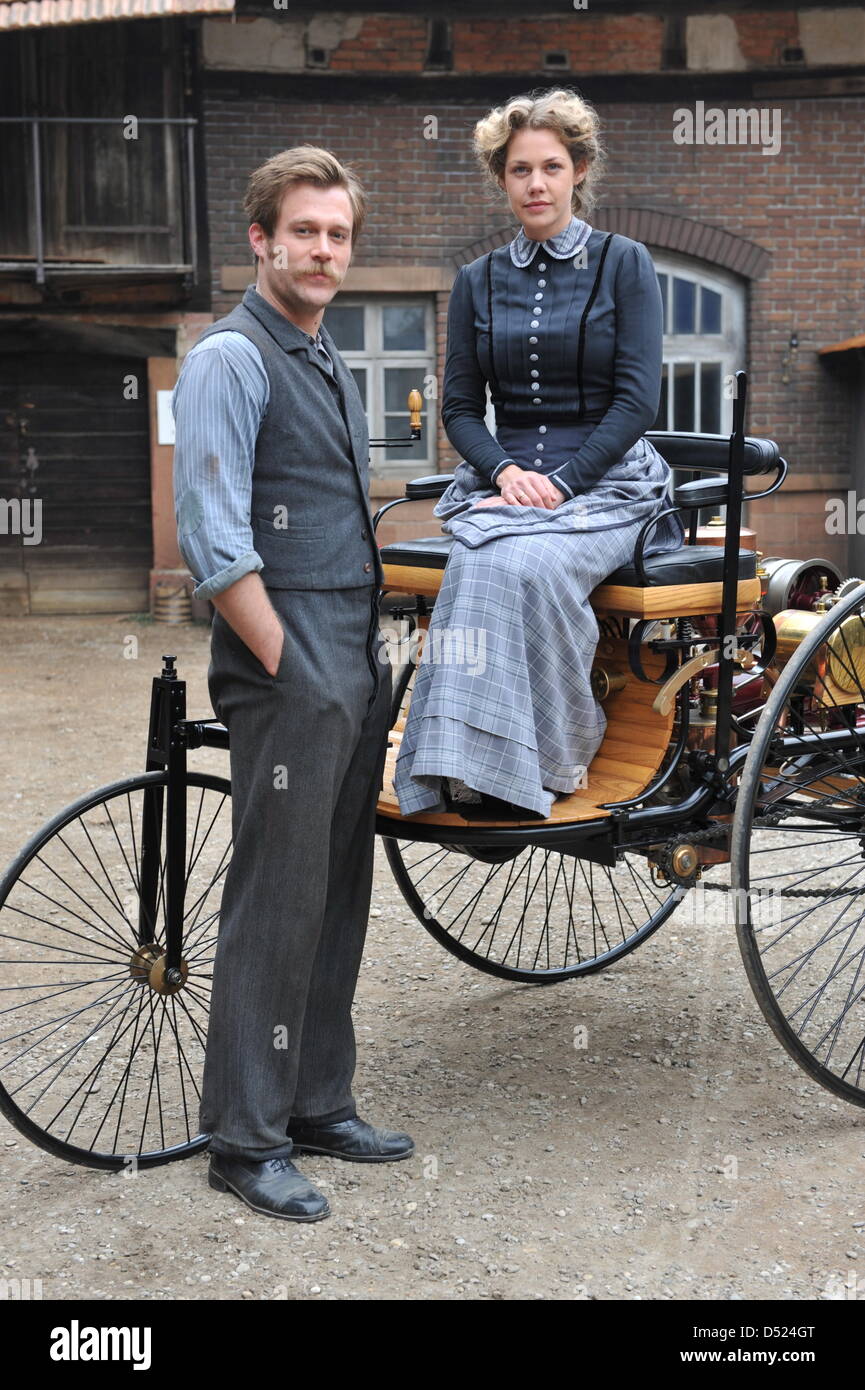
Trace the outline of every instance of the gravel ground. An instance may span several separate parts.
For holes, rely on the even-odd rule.
[[[309,1157],[299,1164],[330,1198],[332,1218],[306,1227],[256,1216],[236,1200],[207,1187],[205,1155],[131,1176],[103,1173],[54,1159],[0,1119],[5,1237],[0,1278],[40,1280],[43,1298],[120,1300],[349,1299],[865,1299],[864,1114],[811,1083],[773,1039],[749,991],[731,923],[694,924],[690,898],[643,947],[603,974],[546,989],[494,980],[455,961],[427,935],[405,905],[379,844],[369,934],[355,1005],[359,1053],[356,1090],[361,1115],[378,1124],[411,1130],[418,1148],[408,1162],[366,1167]],[[2,619],[2,728],[0,860],[4,865],[42,821],[83,791],[143,769],[150,681],[165,651],[175,652],[189,688],[189,713],[211,716],[206,685],[209,633],[204,624],[171,629],[137,618]],[[227,754],[201,749],[191,765],[227,775]],[[123,656],[134,637],[138,658]]]

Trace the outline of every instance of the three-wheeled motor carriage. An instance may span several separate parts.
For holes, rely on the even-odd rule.
[[[691,892],[724,895],[752,990],[778,1039],[809,1076],[846,1100],[865,1105],[865,931],[861,901],[865,856],[865,587],[822,559],[762,558],[742,540],[741,523],[745,479],[761,479],[748,500],[781,488],[788,468],[773,440],[744,434],[746,374],[739,372],[731,436],[654,432],[649,437],[678,477],[668,508],[685,516],[689,542],[677,551],[645,554],[656,516],[642,528],[631,563],[611,573],[590,597],[600,630],[591,683],[608,719],[604,741],[577,789],[555,801],[548,819],[483,820],[477,808],[402,816],[391,782],[417,665],[453,539],[442,534],[382,547],[387,609],[397,655],[387,764],[378,802],[377,829],[396,882],[420,924],[459,961],[509,981],[551,985],[608,968],[655,932]],[[200,1151],[209,1140],[197,1130],[198,1100],[222,885],[231,854],[230,782],[188,767],[189,753],[203,746],[228,749],[228,730],[216,719],[187,717],[185,684],[169,656],[153,684],[145,770],[77,799],[32,836],[0,880],[2,1026],[0,1030],[0,1109],[34,1143],[68,1160],[108,1169],[164,1163]],[[401,501],[440,497],[451,478],[437,475],[412,481],[374,520]],[[696,543],[700,510],[724,508],[716,544]]]

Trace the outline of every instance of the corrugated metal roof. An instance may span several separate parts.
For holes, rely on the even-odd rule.
[[[234,11],[234,0],[14,0],[11,4],[5,1],[0,4],[0,30],[15,30],[99,21],[110,21],[179,15],[185,13],[221,13]]]

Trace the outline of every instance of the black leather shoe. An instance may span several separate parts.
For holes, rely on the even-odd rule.
[[[257,1213],[288,1220],[309,1222],[322,1219],[332,1214],[327,1199],[297,1169],[288,1158],[281,1157],[258,1161],[211,1152],[208,1184],[217,1191],[231,1191]]]
[[[358,1118],[354,1118],[315,1126],[302,1126],[296,1122],[289,1126],[288,1133],[297,1152],[334,1156],[356,1162],[385,1162],[408,1158],[414,1151],[414,1143],[407,1133],[375,1128]]]
[[[446,796],[447,809],[461,815],[463,819],[470,821],[541,821],[548,819],[543,814],[496,797],[487,793],[481,793],[481,803],[461,803],[450,801]]]

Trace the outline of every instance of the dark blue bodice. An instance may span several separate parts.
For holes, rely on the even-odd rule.
[[[449,439],[467,461],[491,481],[509,461],[548,473],[567,496],[593,486],[654,422],[659,403],[662,353],[662,308],[656,272],[644,244],[592,229],[583,250],[564,259],[551,253],[567,241],[567,231],[536,248],[528,265],[516,264],[510,248],[527,244],[523,237],[460,269],[451,292],[442,416]],[[487,382],[496,412],[497,438],[493,438],[484,425]]]

